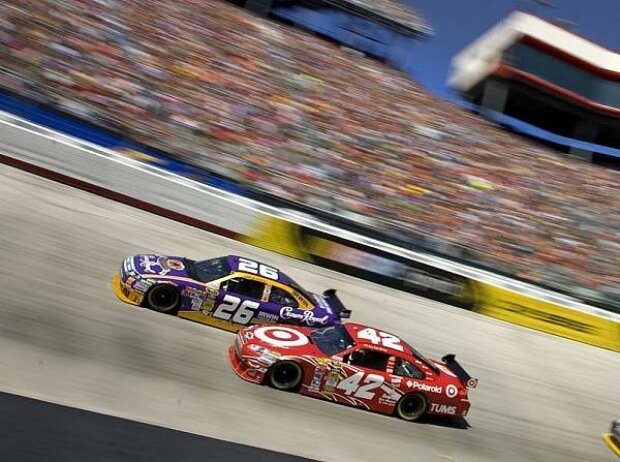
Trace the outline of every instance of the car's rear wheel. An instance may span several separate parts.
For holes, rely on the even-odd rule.
[[[280,361],[271,366],[268,373],[268,383],[273,387],[279,390],[290,391],[298,389],[301,384],[303,377],[303,371],[301,367],[298,363],[291,361]]]
[[[168,284],[159,284],[150,289],[146,296],[146,306],[156,311],[168,314],[172,314],[177,312],[181,301],[180,295],[176,287]]]
[[[421,419],[426,413],[428,405],[426,398],[423,395],[415,393],[416,394],[409,394],[402,397],[398,402],[395,409],[396,415],[402,419],[408,421],[416,421]]]

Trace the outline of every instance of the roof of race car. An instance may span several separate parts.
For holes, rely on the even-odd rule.
[[[423,355],[404,340],[397,336],[365,325],[354,323],[345,323],[346,329],[357,344],[367,346],[373,349],[385,352],[403,353],[404,355],[411,356],[423,363],[431,369],[437,371],[437,367],[434,363]]]
[[[373,347],[378,350],[389,352],[391,351],[403,353],[407,355],[415,354],[413,348],[406,342],[399,337],[381,330],[364,325],[355,323],[345,323],[347,330],[356,343],[355,344]]]
[[[262,275],[259,269],[260,266],[275,270],[278,279],[272,278],[283,284],[288,285],[294,288],[298,288],[298,284],[285,274],[278,269],[254,260],[234,255],[229,255],[227,258],[228,264],[233,272],[239,272]],[[256,264],[256,271],[248,271],[248,264],[244,267],[240,267],[241,265],[240,261],[252,263]],[[303,293],[304,291],[300,286],[299,288]],[[271,279],[268,276],[267,279]]]

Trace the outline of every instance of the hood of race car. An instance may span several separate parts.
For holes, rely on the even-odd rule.
[[[243,346],[259,355],[267,353],[277,356],[300,355],[325,356],[314,344],[310,336],[312,329],[304,327],[273,325],[265,326],[252,326],[240,332],[237,336],[237,341],[239,346]]]
[[[153,276],[165,276],[188,277],[185,258],[178,256],[166,256],[150,254],[141,254],[127,258],[123,264],[123,269],[132,271],[144,277]]]

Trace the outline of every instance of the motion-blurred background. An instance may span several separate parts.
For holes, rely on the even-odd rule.
[[[420,0],[411,7],[392,0],[170,0],[148,1],[112,0],[4,0],[0,5],[0,98],[3,107],[170,168],[248,196],[307,212],[344,227],[413,249],[423,249],[549,287],[606,308],[620,309],[618,262],[620,255],[617,158],[620,146],[620,55],[596,43],[613,41],[620,10],[610,2],[601,2],[601,9],[590,13],[574,2],[432,2]],[[596,40],[581,37],[579,12],[591,14],[582,21]],[[425,8],[437,19],[438,28],[426,17]]]

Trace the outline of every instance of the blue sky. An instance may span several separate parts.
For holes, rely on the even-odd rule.
[[[574,30],[578,33],[595,42],[620,51],[620,0],[552,0],[557,8],[545,8],[527,0],[405,0],[409,4],[418,9],[434,28],[436,32],[435,36],[416,45],[413,51],[414,75],[417,80],[434,92],[445,97],[449,96],[449,91],[445,85],[451,57],[455,55],[458,51],[515,9],[527,10],[549,19],[560,18],[576,23]]]

